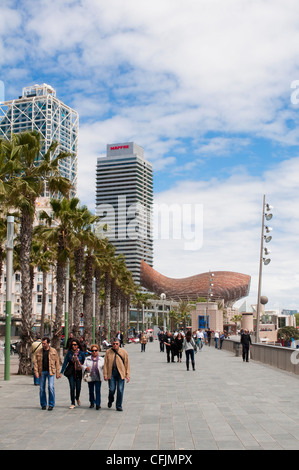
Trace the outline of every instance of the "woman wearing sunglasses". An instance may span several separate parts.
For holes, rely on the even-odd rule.
[[[91,356],[86,357],[85,361],[83,365],[83,371],[90,372],[90,381],[88,382],[89,394],[90,408],[94,408],[95,404],[98,411],[101,407],[101,384],[104,379],[103,372],[104,359],[99,355],[99,349],[98,345],[94,344],[90,346]]]
[[[70,348],[67,353],[65,357],[64,362],[61,369],[61,374],[65,373],[69,381],[70,390],[71,404],[70,409],[75,408],[75,398],[79,407],[80,405],[80,397],[82,377],[82,366],[84,363],[86,357],[84,352],[80,350],[79,343],[77,340],[73,339]],[[70,372],[66,373],[66,368]]]

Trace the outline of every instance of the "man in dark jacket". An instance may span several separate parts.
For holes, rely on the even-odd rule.
[[[251,340],[251,338],[249,334],[247,329],[245,329],[243,333],[241,335],[242,353],[243,357],[243,361],[249,362],[249,349],[252,343]]]
[[[171,362],[174,362],[174,338],[170,331],[168,331],[165,336],[164,339],[164,344],[166,348],[167,357],[167,361],[169,364],[170,360],[170,354],[171,356]]]
[[[163,330],[159,332],[158,337],[159,342],[160,346],[160,352],[164,352],[164,334]]]

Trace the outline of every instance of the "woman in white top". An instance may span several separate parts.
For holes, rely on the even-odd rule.
[[[189,369],[189,360],[191,357],[191,361],[193,370],[195,370],[194,352],[196,348],[196,344],[193,338],[190,330],[188,330],[185,337],[183,345],[183,347],[185,351],[186,357],[186,366],[188,371]]]
[[[104,379],[103,372],[104,359],[99,355],[99,349],[98,345],[94,344],[90,347],[91,352],[91,356],[86,357],[85,361],[82,367],[83,371],[91,372],[91,381],[88,382],[89,394],[90,408],[94,408],[94,404],[96,404],[96,408],[98,411],[101,407],[101,384]]]

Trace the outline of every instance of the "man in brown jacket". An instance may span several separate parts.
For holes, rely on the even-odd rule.
[[[54,387],[55,373],[58,380],[61,376],[60,371],[60,366],[59,357],[57,352],[55,348],[50,347],[50,340],[47,336],[42,339],[42,349],[40,349],[36,352],[34,360],[34,371],[36,378],[40,378],[40,401],[41,407],[44,411],[47,407],[46,384],[46,379],[48,379],[48,385],[49,403],[48,410],[52,410],[55,405],[55,389]]]
[[[113,402],[116,389],[117,389],[116,406],[116,411],[122,411],[122,406],[124,387],[125,379],[128,383],[130,380],[130,369],[128,353],[124,348],[120,348],[120,340],[116,338],[112,344],[112,348],[107,350],[105,356],[103,371],[104,376],[104,380],[108,381],[109,389],[108,404],[108,408],[111,408]]]

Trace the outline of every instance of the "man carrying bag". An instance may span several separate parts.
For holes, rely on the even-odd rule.
[[[111,408],[116,390],[117,390],[116,405],[116,411],[122,411],[122,403],[123,399],[124,387],[125,379],[128,383],[130,380],[130,369],[128,353],[124,348],[120,348],[120,341],[117,337],[113,342],[111,348],[106,351],[103,370],[104,378],[105,382],[108,380],[109,389],[108,404],[108,408]]]

